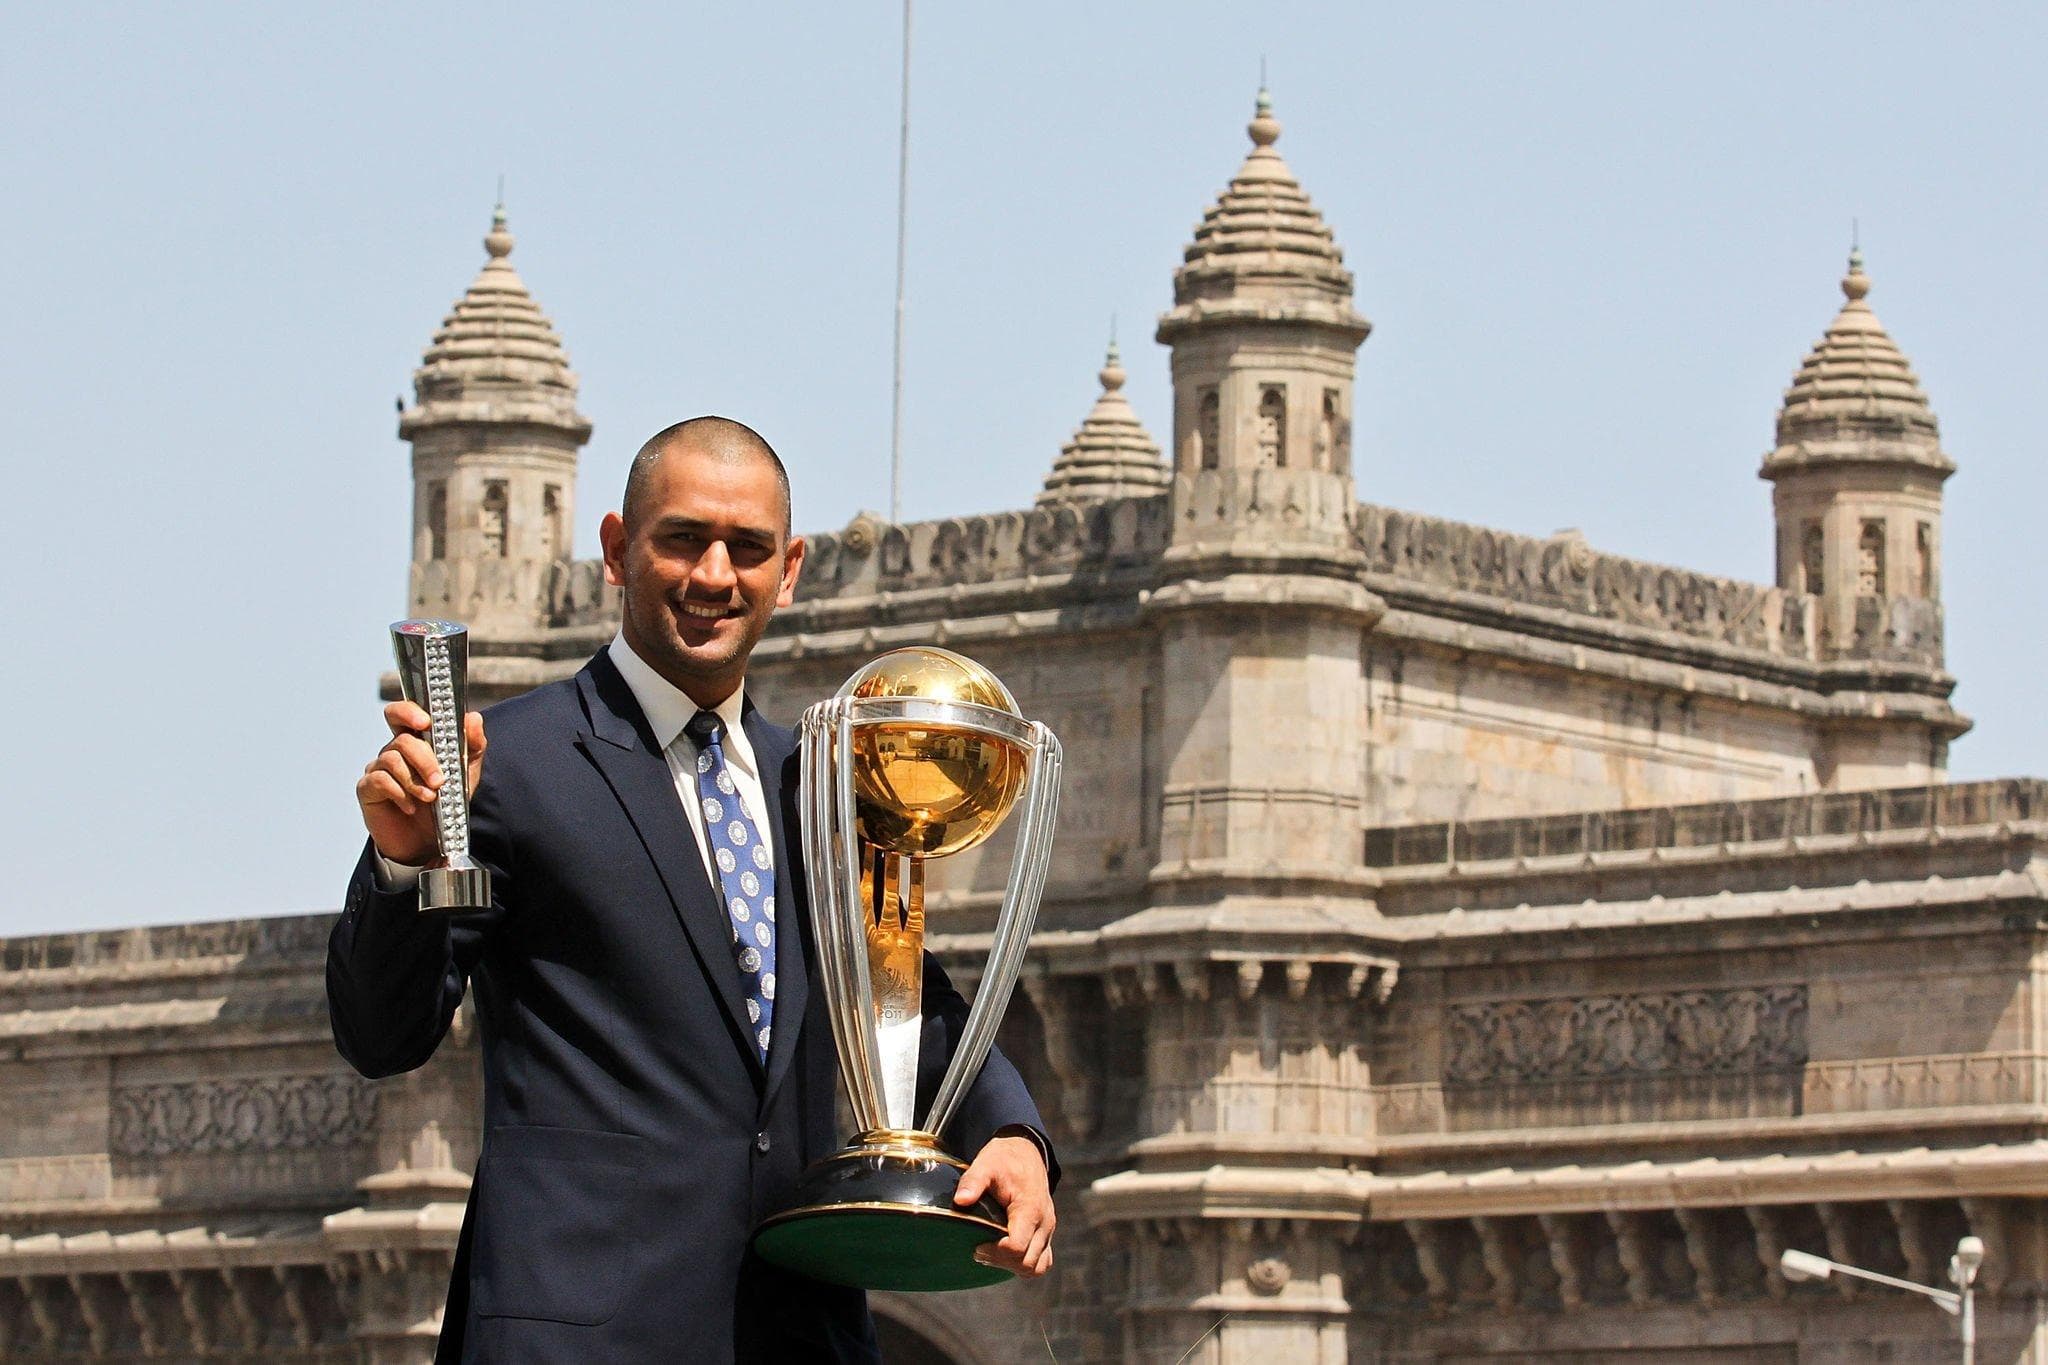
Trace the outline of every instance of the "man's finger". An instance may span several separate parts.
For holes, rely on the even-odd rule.
[[[984,1168],[977,1162],[963,1174],[958,1184],[954,1198],[955,1204],[964,1206],[973,1203],[981,1197],[989,1182]]]
[[[414,777],[417,783],[428,790],[438,789],[443,779],[439,763],[431,746],[426,739],[416,735],[405,734],[394,737],[385,747],[385,752],[399,754]]]
[[[1035,1229],[1031,1241],[1022,1258],[1024,1272],[1031,1275],[1043,1274],[1046,1267],[1042,1263],[1048,1260],[1054,1223],[1054,1219],[1049,1216],[1040,1220]]]
[[[431,718],[425,710],[411,701],[400,700],[386,704],[382,711],[386,724],[394,735],[423,733],[431,729]]]
[[[481,713],[469,712],[465,717],[465,741],[468,758],[466,776],[467,784],[472,794],[480,782],[482,761],[487,743]]]
[[[356,783],[356,792],[360,805],[389,804],[408,816],[416,813],[418,806],[405,792],[397,780],[373,763]]]
[[[1039,1209],[1029,1202],[1022,1201],[1010,1208],[1007,1232],[1000,1245],[1021,1258],[1031,1245],[1033,1236],[1042,1221]]]
[[[402,736],[394,739],[380,753],[375,766],[392,774],[415,800],[431,802],[441,782],[441,774],[430,750],[416,737]]]

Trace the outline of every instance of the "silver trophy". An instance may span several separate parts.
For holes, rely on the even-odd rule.
[[[437,842],[443,865],[422,870],[418,885],[420,910],[427,913],[488,909],[492,901],[489,871],[474,861],[469,852],[469,810],[464,726],[468,648],[467,628],[463,623],[435,620],[406,620],[390,626],[401,689],[404,697],[427,712],[431,721],[428,740],[444,780],[435,803]]]
[[[822,987],[858,1132],[851,1145],[807,1169],[795,1192],[796,1206],[771,1217],[756,1232],[755,1247],[768,1260],[832,1282],[895,1290],[954,1289],[1001,1281],[1007,1273],[974,1260],[973,1249],[1005,1233],[1005,1212],[987,1197],[958,1209],[952,1197],[966,1165],[939,1140],[982,1068],[1018,976],[1047,875],[1063,754],[1049,728],[1023,717],[1009,691],[985,667],[941,648],[894,650],[857,671],[833,698],[809,709],[801,724],[801,817],[818,980]],[[979,985],[950,1062],[924,1114],[915,1109],[921,1033],[925,863],[969,848],[992,834],[1015,805],[1022,813],[1008,883]]]

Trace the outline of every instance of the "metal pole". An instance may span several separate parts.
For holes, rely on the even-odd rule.
[[[892,381],[890,519],[893,524],[901,522],[901,470],[903,361],[906,306],[905,297],[908,151],[909,147],[911,35],[912,0],[904,0],[899,143],[899,185],[896,253],[896,282]]]

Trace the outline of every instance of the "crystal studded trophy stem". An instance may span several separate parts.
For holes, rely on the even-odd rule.
[[[972,1248],[1004,1234],[1004,1212],[986,1197],[963,1210],[951,1198],[966,1165],[940,1141],[986,1059],[1020,971],[1048,869],[1062,762],[1060,743],[1047,727],[1016,714],[1014,701],[987,670],[946,650],[897,650],[856,673],[839,695],[806,711],[800,727],[801,823],[818,973],[857,1129],[853,1144],[804,1172],[796,1206],[763,1222],[754,1242],[763,1257],[818,1278],[875,1289],[935,1290],[999,1282],[1007,1273],[973,1260]],[[1007,886],[979,987],[942,1078],[922,1115],[916,1109],[921,1020],[925,861],[970,847],[995,829],[1014,803],[1020,816]],[[873,684],[893,671],[901,676],[892,688]]]
[[[461,623],[433,620],[407,620],[390,626],[402,694],[429,715],[428,741],[444,779],[435,802],[436,840],[442,865],[422,870],[419,881],[419,909],[425,913],[488,909],[491,899],[489,872],[470,856],[466,748],[462,722],[466,713],[467,627]]]

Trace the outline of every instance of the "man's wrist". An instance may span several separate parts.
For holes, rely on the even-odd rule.
[[[393,894],[416,888],[423,866],[399,863],[383,855],[373,845],[371,850],[373,875],[376,887],[380,893]]]
[[[1043,1165],[1049,1174],[1052,1166],[1050,1142],[1048,1138],[1031,1125],[1022,1123],[1015,1123],[997,1129],[991,1138],[1014,1137],[1023,1138],[1029,1141],[1037,1151]]]

